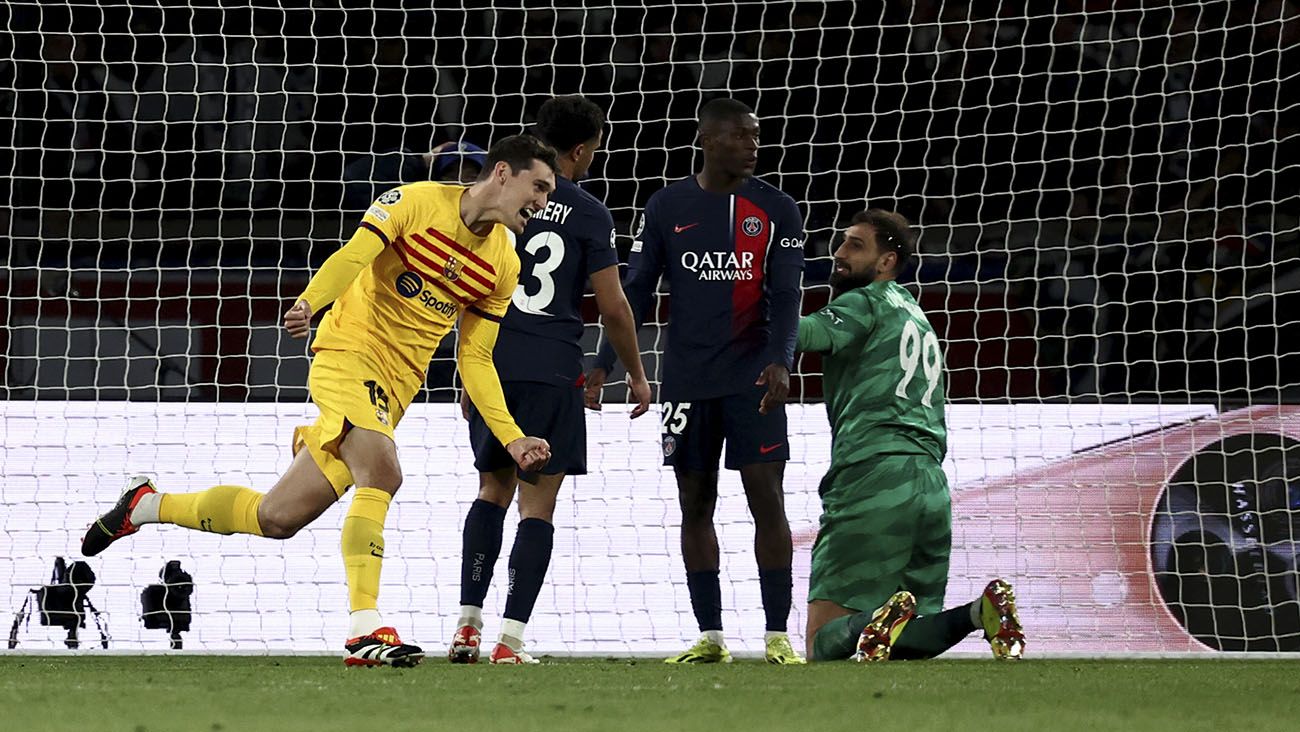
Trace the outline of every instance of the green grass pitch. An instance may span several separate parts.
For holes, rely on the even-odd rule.
[[[345,669],[339,660],[325,657],[119,656],[0,656],[0,729],[18,731],[73,730],[80,732],[220,732],[356,730],[549,730],[672,731],[777,730],[1002,731],[1015,730],[1293,730],[1300,715],[1300,663],[1293,661],[1207,660],[1148,660],[1126,661],[1030,660],[1017,663],[965,660],[857,665],[846,662],[777,668],[757,661],[739,661],[728,666],[674,667],[649,659],[565,659],[533,667],[452,666],[437,658],[416,669]]]

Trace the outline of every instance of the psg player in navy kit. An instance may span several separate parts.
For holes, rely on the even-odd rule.
[[[502,324],[493,356],[510,412],[526,433],[543,436],[551,445],[551,461],[537,474],[516,473],[516,464],[472,405],[464,401],[481,489],[466,518],[463,537],[461,616],[448,653],[452,663],[473,663],[478,660],[483,604],[501,547],[504,516],[518,485],[520,520],[509,561],[510,583],[500,638],[489,659],[494,664],[536,663],[522,648],[523,634],[549,566],[554,532],[552,521],[558,491],[565,476],[586,474],[586,431],[583,411],[581,338],[584,326],[579,306],[589,277],[608,336],[628,372],[632,394],[639,403],[631,412],[633,419],[648,411],[651,393],[640,359],[632,311],[621,287],[612,218],[605,205],[575,184],[587,171],[603,137],[604,114],[599,107],[578,95],[549,99],[539,111],[535,134],[558,151],[557,187],[545,208],[533,215],[515,246],[521,261],[519,284]]]
[[[664,353],[661,391],[663,462],[675,469],[682,512],[682,548],[692,606],[702,634],[695,645],[668,663],[707,663],[731,661],[722,632],[719,550],[712,518],[717,498],[718,462],[726,443],[725,467],[739,470],[756,528],[755,544],[766,623],[766,659],[775,664],[803,664],[785,634],[791,603],[791,537],[783,500],[783,472],[790,453],[784,408],[797,335],[803,266],[803,219],[793,198],[755,177],[760,123],[747,105],[731,99],[715,99],[700,109],[698,139],[705,160],[701,172],[658,191],[647,203],[633,249],[626,289],[639,324],[645,320],[661,275],[666,273],[671,293],[667,343]],[[602,348],[587,382],[588,405],[597,400],[613,359],[609,344]]]

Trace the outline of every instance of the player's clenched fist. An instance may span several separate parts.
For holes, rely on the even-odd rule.
[[[286,313],[284,317],[284,326],[292,338],[302,338],[308,336],[310,332],[310,323],[313,313],[310,305],[304,300],[298,300]]]
[[[523,471],[532,472],[544,467],[550,458],[550,446],[546,440],[533,437],[523,437],[510,442],[506,447],[511,456]]]

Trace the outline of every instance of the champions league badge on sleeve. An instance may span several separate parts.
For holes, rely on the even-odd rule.
[[[398,203],[402,197],[402,192],[398,189],[392,189],[380,195],[377,201],[379,204],[388,205],[392,205]]]
[[[631,250],[634,253],[641,252],[643,247],[643,241],[641,237],[645,227],[645,213],[640,214],[633,238]]]

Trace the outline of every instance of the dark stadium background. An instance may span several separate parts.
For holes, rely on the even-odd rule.
[[[620,1],[590,11],[421,9],[226,8],[207,2],[114,6],[8,3],[0,11],[7,53],[0,55],[0,108],[11,121],[0,132],[0,256],[7,282],[0,286],[0,399],[303,400],[306,364],[299,344],[279,335],[279,317],[314,269],[348,236],[361,212],[342,208],[344,167],[356,158],[462,139],[482,145],[520,128],[550,93],[584,93],[609,110],[608,139],[587,187],[610,206],[623,233],[652,192],[695,169],[693,116],[701,100],[728,93],[754,106],[764,123],[759,172],[805,205],[809,230],[806,311],[826,301],[827,252],[838,224],[865,204],[901,210],[919,225],[921,264],[911,277],[945,344],[952,400],[1278,401],[1296,398],[1298,253],[1297,18],[1285,2],[891,2],[695,4],[655,7]],[[178,54],[210,64],[187,94],[170,87],[159,73]],[[431,367],[427,400],[451,399],[450,361]],[[816,361],[804,360],[795,387],[807,399],[820,395]],[[1127,41],[1114,45],[1078,41],[1099,24]],[[1122,74],[1104,69],[1110,54],[1129,54]],[[188,121],[166,118],[187,103],[195,110]]]

